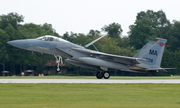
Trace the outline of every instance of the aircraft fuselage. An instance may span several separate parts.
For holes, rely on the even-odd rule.
[[[164,69],[160,68],[161,57],[162,59],[162,54],[164,50],[164,46],[167,40],[163,39],[159,39],[158,42],[150,42],[135,55],[136,57],[129,57],[116,55],[108,54],[92,50],[87,49],[83,47],[72,43],[63,39],[57,37],[51,36],[43,36],[36,39],[27,39],[21,40],[9,41],[8,44],[9,44],[16,47],[27,50],[50,54],[67,58],[66,61],[72,64],[83,67],[99,70],[101,72],[98,72],[96,76],[100,79],[103,77],[106,79],[110,78],[109,70],[123,70],[135,72],[155,72],[158,70],[162,70]],[[90,43],[85,46],[87,46],[93,44],[93,42]],[[103,37],[101,37],[94,41],[95,42],[101,38]],[[102,74],[101,71],[106,71]],[[154,62],[150,62],[149,59],[152,61]],[[148,61],[147,59],[143,58],[148,58]],[[151,53],[147,52],[150,51]],[[160,55],[160,57],[157,56]]]

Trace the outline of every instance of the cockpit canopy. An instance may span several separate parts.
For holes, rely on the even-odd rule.
[[[54,36],[48,35],[44,35],[46,36],[42,36],[38,38],[37,39],[45,41],[55,41],[59,42],[62,41],[69,42],[65,40]]]

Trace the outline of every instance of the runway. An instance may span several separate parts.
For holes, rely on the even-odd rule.
[[[0,79],[0,83],[158,83],[175,84],[180,83],[180,79]]]

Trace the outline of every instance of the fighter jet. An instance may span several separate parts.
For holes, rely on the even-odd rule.
[[[84,47],[70,42],[61,38],[49,35],[45,35],[35,39],[27,39],[17,40],[6,42],[9,44],[16,47],[27,50],[44,53],[50,54],[54,55],[57,60],[58,60],[57,67],[57,71],[61,70],[60,69],[59,66],[60,60],[62,60],[61,56],[62,57],[66,57],[65,61],[71,64],[82,67],[94,69],[98,70],[96,77],[99,79],[103,79],[101,78],[107,79],[111,76],[110,75],[109,71],[118,70],[134,72],[142,72],[147,73],[151,72],[166,71],[165,69],[172,69],[170,68],[162,68],[160,67],[164,49],[165,45],[167,41],[166,39],[157,38],[158,40],[157,42],[153,41],[149,41],[134,57],[129,57],[117,55],[114,55],[101,52],[88,49],[86,48],[88,47],[94,43],[100,39],[106,35],[104,35],[91,42]]]

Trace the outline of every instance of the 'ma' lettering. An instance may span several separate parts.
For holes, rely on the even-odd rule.
[[[150,48],[149,54],[154,55],[158,56],[157,55],[157,51],[155,50],[151,50]]]

